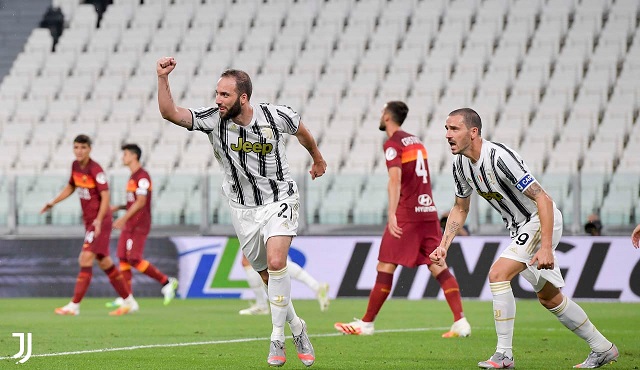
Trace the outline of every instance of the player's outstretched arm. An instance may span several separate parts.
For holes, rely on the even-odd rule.
[[[458,232],[462,228],[466,221],[470,206],[470,197],[462,198],[456,196],[454,205],[450,211],[440,245],[430,254],[430,258],[435,264],[442,265],[445,259],[451,243]]]
[[[311,176],[312,180],[323,175],[326,171],[327,164],[324,160],[322,155],[319,150],[316,142],[314,138],[310,132],[302,122],[300,122],[297,131],[295,135],[302,146],[306,148],[313,160],[313,163],[309,172]]]
[[[53,208],[53,206],[73,194],[75,187],[70,184],[67,184],[57,196],[53,199],[45,204],[43,208],[42,208],[40,212],[41,214]]]
[[[168,80],[168,76],[176,66],[176,60],[172,57],[163,57],[158,60],[156,67],[158,79],[158,102],[160,112],[163,118],[177,125],[190,129],[192,128],[193,124],[191,112],[187,109],[176,105],[172,97]]]
[[[632,234],[632,242],[633,246],[637,249],[640,248],[640,224],[638,224],[634,230]]]

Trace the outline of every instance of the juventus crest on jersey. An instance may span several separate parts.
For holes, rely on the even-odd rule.
[[[246,126],[237,125],[230,119],[221,120],[217,107],[207,107],[190,110],[192,114],[193,130],[198,130],[207,134],[213,147],[214,155],[224,170],[223,192],[231,200],[244,206],[257,206],[279,201],[297,193],[297,186],[289,173],[289,168],[285,153],[284,134],[294,135],[297,131],[300,121],[299,115],[287,106],[261,103],[253,106],[253,117],[250,124]]]
[[[453,174],[456,187],[456,196],[464,198],[469,196],[474,189],[479,195],[489,202],[492,207],[501,214],[504,221],[511,234],[515,235],[519,227],[537,215],[537,205],[523,193],[528,187],[536,181],[526,164],[517,153],[503,144],[491,142],[483,139],[480,157],[476,163],[472,163],[470,159],[460,154],[454,158],[453,167]]]

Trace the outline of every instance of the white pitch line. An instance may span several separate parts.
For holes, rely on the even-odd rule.
[[[195,342],[160,344],[141,345],[137,346],[109,348],[89,350],[63,352],[40,354],[34,354],[30,357],[45,357],[64,356],[123,351],[129,351],[141,349],[182,347],[189,346],[241,343],[270,340],[270,337],[261,337],[259,338],[243,338],[227,340],[205,341]],[[376,330],[375,333],[391,333],[414,332],[439,331],[446,331],[450,327],[438,327],[434,328],[414,328],[394,329]],[[523,328],[519,331],[562,331],[567,330],[562,328]],[[326,333],[322,334],[318,334],[308,335],[311,337],[330,337],[343,336],[346,334],[338,333]],[[487,327],[474,327],[475,329],[486,330],[494,329]],[[9,357],[0,357],[0,360],[13,359]]]
[[[268,337],[262,337],[260,338],[245,338],[226,340],[207,341],[179,343],[140,345],[136,346],[108,348],[89,350],[61,352],[40,354],[33,354],[30,358],[39,357],[48,357],[61,356],[78,355],[110,352],[125,351],[129,351],[141,349],[160,348],[166,348],[190,346],[226,344],[235,343],[241,343],[259,341],[267,341],[271,339]],[[442,328],[416,328],[398,329],[376,330],[377,333],[419,332],[426,331],[440,331],[450,329],[447,327]],[[327,333],[323,334],[308,335],[311,337],[327,337],[342,336],[345,334],[339,333]],[[12,357],[0,357],[0,360],[12,359]]]

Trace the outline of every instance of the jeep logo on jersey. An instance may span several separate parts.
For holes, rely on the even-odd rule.
[[[237,152],[242,151],[248,153],[253,152],[265,155],[272,152],[273,148],[273,144],[267,143],[258,143],[260,142],[253,143],[248,141],[244,141],[242,138],[238,138],[238,143],[230,146],[232,150]]]
[[[427,206],[431,206],[433,203],[432,198],[427,194],[422,194],[418,196],[418,202],[420,205]]]
[[[500,193],[496,192],[483,192],[478,190],[477,193],[485,199],[489,201],[493,200],[500,201],[504,198],[503,197]]]

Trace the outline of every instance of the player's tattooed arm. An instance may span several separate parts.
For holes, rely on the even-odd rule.
[[[191,111],[185,108],[177,106],[172,96],[169,84],[166,78],[160,78],[159,81],[158,96],[158,100],[160,112],[163,118],[177,125],[190,129],[193,127],[192,116]]]
[[[167,83],[165,86],[165,91],[167,95],[169,101],[173,104],[175,104],[174,99],[173,99],[169,84]]]
[[[535,182],[529,186],[524,192],[525,195],[531,199],[535,201],[539,196],[547,194],[546,193],[540,185],[536,182]]]
[[[469,212],[470,202],[470,197],[464,198],[456,197],[454,205],[449,213],[440,246],[446,249],[448,249],[455,236],[457,235],[463,227]]]
[[[184,127],[191,130],[193,126],[193,119],[190,111],[187,109],[176,105],[171,93],[168,77],[169,73],[175,68],[176,64],[175,60],[171,57],[164,57],[159,60],[158,61],[156,66],[158,78],[158,104],[160,112],[163,118],[177,125]]]
[[[447,245],[449,245],[457,234],[461,226],[457,221],[452,221],[447,223],[444,233],[443,238],[444,238]]]

